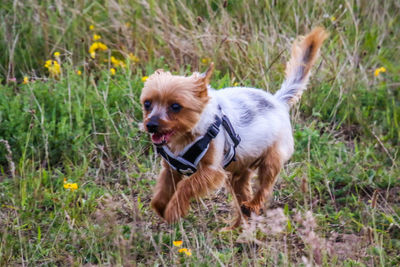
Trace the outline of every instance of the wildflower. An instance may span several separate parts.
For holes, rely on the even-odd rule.
[[[77,189],[78,189],[78,187],[77,183],[64,183],[64,188],[66,189],[70,189],[68,190],[73,191]]]
[[[148,78],[148,76],[143,76],[142,78],[142,82],[145,82]]]
[[[332,22],[335,22],[336,21],[336,17],[334,16],[332,16],[331,19]]]
[[[180,253],[185,253],[187,256],[191,256],[192,254],[191,250],[186,248],[182,248],[177,251]]]
[[[61,67],[57,61],[53,60],[47,60],[44,66],[46,68],[47,68],[51,76],[58,76],[61,72]]]
[[[130,54],[128,55],[130,60],[131,61],[135,63],[138,63],[140,61],[139,58],[132,53],[128,53]]]
[[[179,240],[181,241],[173,241],[173,245],[177,247],[180,247],[183,243],[183,241]]]
[[[98,49],[102,51],[106,51],[108,48],[106,45],[100,42],[98,42]]]
[[[101,36],[96,34],[93,35],[93,40],[96,41],[102,38],[101,37]]]
[[[63,181],[64,185],[62,186],[66,189],[70,189],[68,190],[73,191],[77,189],[78,189],[78,187],[77,183],[68,183],[66,178],[64,178],[64,183]]]
[[[108,47],[104,44],[100,42],[95,42],[90,46],[89,51],[89,52],[93,58],[92,53],[98,51],[104,51],[108,50]]]
[[[128,29],[131,25],[130,22],[125,22],[125,25]]]
[[[57,59],[60,55],[60,52],[56,51],[55,53],[54,51],[54,55]]]
[[[110,71],[111,75],[115,75],[116,71],[114,68],[110,68]]]
[[[94,30],[94,25],[90,25],[89,28],[90,30]]]
[[[201,61],[203,64],[208,64],[209,63],[211,59],[209,58],[202,58]]]
[[[76,74],[80,76],[82,73],[79,69],[78,71],[77,69]]]
[[[93,58],[94,59],[96,55],[96,53],[94,51],[90,53],[91,58]]]
[[[125,67],[125,63],[121,60],[116,59],[114,56],[111,56],[111,63],[116,67],[120,67],[118,66],[122,67]]]
[[[26,76],[24,76],[23,80],[23,84],[28,84],[29,80],[30,79]]]
[[[381,67],[377,69],[376,68],[374,72],[374,76],[376,77],[382,72],[386,72],[386,68],[385,67]]]
[[[232,85],[234,86],[238,86],[239,84],[240,83],[236,82]]]

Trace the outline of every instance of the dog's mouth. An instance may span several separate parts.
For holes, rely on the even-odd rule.
[[[174,132],[175,131],[169,130],[171,131],[161,132],[153,133],[151,136],[152,141],[154,145],[163,145],[167,143]]]

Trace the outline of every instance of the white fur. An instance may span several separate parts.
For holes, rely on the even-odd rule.
[[[233,126],[235,131],[241,137],[241,141],[236,150],[238,159],[247,161],[257,160],[266,149],[276,143],[283,161],[287,161],[291,156],[294,149],[294,145],[288,109],[288,105],[269,93],[260,89],[241,87],[233,87],[219,90],[208,89],[208,93],[211,99],[205,108],[197,125],[193,130],[193,134],[198,135],[204,135],[209,126],[214,120],[216,114],[221,115],[218,105],[222,108],[222,112],[227,115]],[[216,152],[218,159],[218,163],[222,164],[224,152],[224,148],[226,148],[228,135],[220,133],[215,140]],[[257,107],[257,103],[254,99],[254,95],[270,103],[272,107],[265,107],[265,109]],[[243,114],[250,106],[252,116],[251,122],[247,123],[243,121]]]

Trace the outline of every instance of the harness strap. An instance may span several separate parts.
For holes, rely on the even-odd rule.
[[[203,137],[193,143],[186,152],[185,151],[182,157],[189,161],[197,164],[200,159],[199,160],[199,155],[200,155],[205,151],[207,151],[209,144],[213,138],[214,139],[217,136],[220,130],[219,128],[221,124],[221,120],[217,115],[215,118],[215,123],[211,124],[206,133]]]
[[[172,168],[182,174],[187,175],[189,176],[197,171],[196,165],[192,163],[187,161],[183,158],[179,156],[177,157],[165,146],[166,147],[161,146],[157,146],[156,149],[159,154],[165,159]]]
[[[209,147],[210,142],[217,136],[220,131],[220,125],[222,124],[233,143],[230,147],[228,152],[224,155],[223,166],[225,168],[233,161],[235,161],[235,149],[241,140],[239,135],[236,134],[227,116],[222,113],[222,120],[219,116],[215,116],[215,120],[214,123],[210,125],[205,135],[199,138],[193,143],[189,145],[177,156],[172,153],[166,145],[162,146],[156,146],[156,150],[167,162],[172,168],[182,174],[189,176],[197,171],[197,166],[201,159],[203,158]]]
[[[218,134],[220,130],[219,128],[222,122],[221,118],[216,115],[214,123],[210,125],[205,135],[193,143],[184,150],[183,155],[176,156],[171,152],[167,146],[156,146],[157,151],[168,163],[172,168],[182,174],[189,176],[197,171],[197,166],[199,162],[203,157],[207,151],[211,140],[215,138]]]
[[[233,127],[228,118],[225,114],[223,114],[222,119],[222,124],[228,134],[230,138],[233,143],[234,144],[229,147],[229,150],[225,155],[223,163],[224,168],[226,168],[232,161],[236,161],[236,151],[235,149],[240,142],[241,140],[240,136],[235,132]]]

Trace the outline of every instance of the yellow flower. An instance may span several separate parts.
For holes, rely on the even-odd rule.
[[[240,83],[236,82],[232,85],[234,86],[238,86],[239,84]]]
[[[111,75],[115,75],[116,71],[114,68],[110,68],[110,71]]]
[[[102,51],[104,51],[108,50],[108,47],[104,44],[100,42],[98,42],[98,49]]]
[[[96,53],[95,52],[91,52],[90,54],[91,58],[93,58],[94,59],[96,55]]]
[[[148,76],[143,76],[142,78],[142,82],[145,82],[148,78]]]
[[[54,55],[56,58],[60,56],[60,51],[59,53],[58,51],[54,53]]]
[[[95,58],[92,55],[92,53],[97,51],[97,50],[101,51],[105,51],[108,50],[108,47],[104,44],[100,42],[95,42],[90,46],[89,51],[90,55],[91,53],[92,58]]]
[[[80,76],[82,73],[79,69],[78,71],[77,69],[76,74]]]
[[[125,25],[128,29],[131,25],[130,22],[125,22]]]
[[[61,72],[61,67],[57,61],[53,60],[47,60],[45,63],[44,67],[47,68],[51,76],[58,76]]]
[[[173,245],[177,247],[180,247],[183,243],[183,241],[179,240],[181,241],[173,241]]]
[[[132,53],[128,53],[130,54],[128,55],[130,60],[131,61],[135,63],[138,63],[140,61],[139,58]]]
[[[29,80],[29,79],[26,75],[23,79],[23,84],[28,84]]]
[[[118,66],[122,67],[125,67],[125,63],[121,60],[116,59],[114,56],[111,56],[111,63],[116,67],[120,67]]]
[[[93,35],[93,40],[96,41],[102,38],[101,37],[101,36],[96,34]]]
[[[203,64],[208,64],[209,63],[211,59],[209,58],[202,58],[201,61]]]
[[[187,256],[191,256],[192,254],[191,250],[186,248],[182,248],[177,251],[180,253],[185,253]]]
[[[336,17],[334,16],[332,16],[331,19],[332,22],[336,21]]]
[[[77,183],[67,183],[65,181],[63,186],[65,189],[69,189],[70,191],[74,191],[74,190],[78,189],[78,187]]]
[[[381,67],[377,69],[374,71],[374,76],[376,77],[382,72],[386,72],[386,68],[385,67]]]
[[[89,28],[90,30],[94,30],[95,26],[94,28],[94,25],[90,25]]]
[[[89,49],[89,53],[95,52],[98,48],[98,42],[94,42],[90,47]]]

